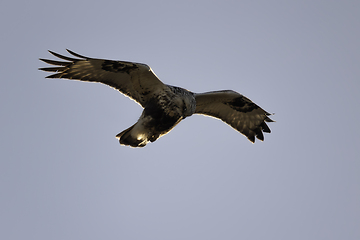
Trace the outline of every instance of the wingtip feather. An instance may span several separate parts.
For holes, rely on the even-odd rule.
[[[66,66],[70,64],[71,64],[71,62],[67,62],[52,60],[39,58],[41,59],[38,59],[46,63],[51,65],[62,66]]]
[[[78,61],[78,59],[67,57],[60,54],[54,52],[50,50],[48,50],[51,54],[61,59],[73,62]]]
[[[54,74],[44,77],[48,79],[61,78],[61,76],[64,74],[60,73],[55,73],[57,74]]]
[[[72,51],[68,49],[66,49],[67,52],[76,57],[82,58],[85,59],[90,59],[88,57],[81,55]]]
[[[255,135],[252,133],[251,135],[250,133],[247,137],[250,142],[255,143]]]
[[[65,68],[67,67],[46,67],[44,68],[40,68],[38,69],[44,71],[49,72],[61,72],[67,69]]]

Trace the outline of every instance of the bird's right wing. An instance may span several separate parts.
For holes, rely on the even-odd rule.
[[[195,94],[196,104],[195,114],[202,114],[214,117],[222,120],[247,137],[251,142],[255,142],[255,136],[260,140],[264,140],[263,132],[271,133],[271,131],[265,122],[274,122],[267,116],[271,115],[247,98],[239,93],[229,90],[219,91]]]
[[[99,82],[110,86],[118,90],[125,95],[136,101],[144,107],[150,98],[159,91],[163,91],[167,86],[161,82],[148,65],[139,63],[90,58],[80,55],[69,50],[66,51],[78,58],[71,58],[49,51],[53,55],[66,61],[57,61],[45,59],[39,59],[51,65],[55,65],[55,67],[38,68],[41,70],[56,73],[46,77],[49,78],[62,78],[93,82]]]

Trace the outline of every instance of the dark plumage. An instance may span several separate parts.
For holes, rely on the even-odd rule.
[[[111,86],[140,104],[144,109],[139,119],[134,125],[115,136],[119,139],[120,144],[127,145],[134,147],[144,147],[149,141],[153,142],[163,135],[167,133],[182,120],[193,114],[202,114],[214,117],[222,120],[246,136],[251,142],[255,142],[255,137],[260,140],[264,140],[263,132],[271,133],[266,123],[273,121],[268,117],[270,114],[262,109],[246,97],[236,92],[230,90],[218,91],[203,93],[194,93],[182,88],[163,84],[156,76],[148,65],[139,63],[89,58],[67,50],[71,54],[77,58],[68,57],[49,51],[53,55],[66,61],[57,61],[45,59],[39,59],[51,65],[55,65],[55,67],[39,68],[41,70],[55,73],[46,78],[63,78],[83,81],[98,82]]]

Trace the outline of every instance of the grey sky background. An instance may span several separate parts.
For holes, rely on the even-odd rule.
[[[0,49],[1,73],[0,104],[1,108],[0,163],[0,239],[95,239],[156,240],[167,239],[274,239],[279,240],[360,239],[360,131],[359,126],[360,30],[360,1],[197,1],[11,1],[5,0],[0,3],[1,44]],[[141,107],[105,85],[63,80],[49,80],[37,68],[46,66],[38,58],[52,58],[47,49],[64,54],[66,48],[90,57],[141,62],[149,64],[163,82],[197,92],[230,89],[240,92],[271,113],[276,122],[269,125],[273,133],[265,135],[265,141],[252,144],[243,136],[219,120],[202,116],[193,116],[183,121],[167,135],[141,149],[120,146],[115,135],[133,124],[141,114]]]

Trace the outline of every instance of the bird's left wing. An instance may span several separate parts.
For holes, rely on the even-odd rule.
[[[202,114],[218,118],[222,120],[247,137],[251,142],[255,142],[255,136],[260,140],[264,140],[263,132],[271,133],[271,131],[265,122],[274,122],[267,116],[271,115],[265,111],[246,97],[236,92],[229,90],[217,91],[198,94],[195,94],[196,106],[195,114]]]
[[[71,54],[77,58],[68,57],[49,51],[53,55],[65,61],[57,61],[45,59],[39,59],[42,61],[51,65],[55,65],[55,67],[38,68],[41,70],[56,73],[48,76],[46,78],[62,78],[93,82],[99,82],[110,86],[118,90],[140,104],[144,107],[153,94],[163,90],[168,87],[161,82],[148,65],[139,63],[90,58],[80,55],[69,50],[66,50]]]

